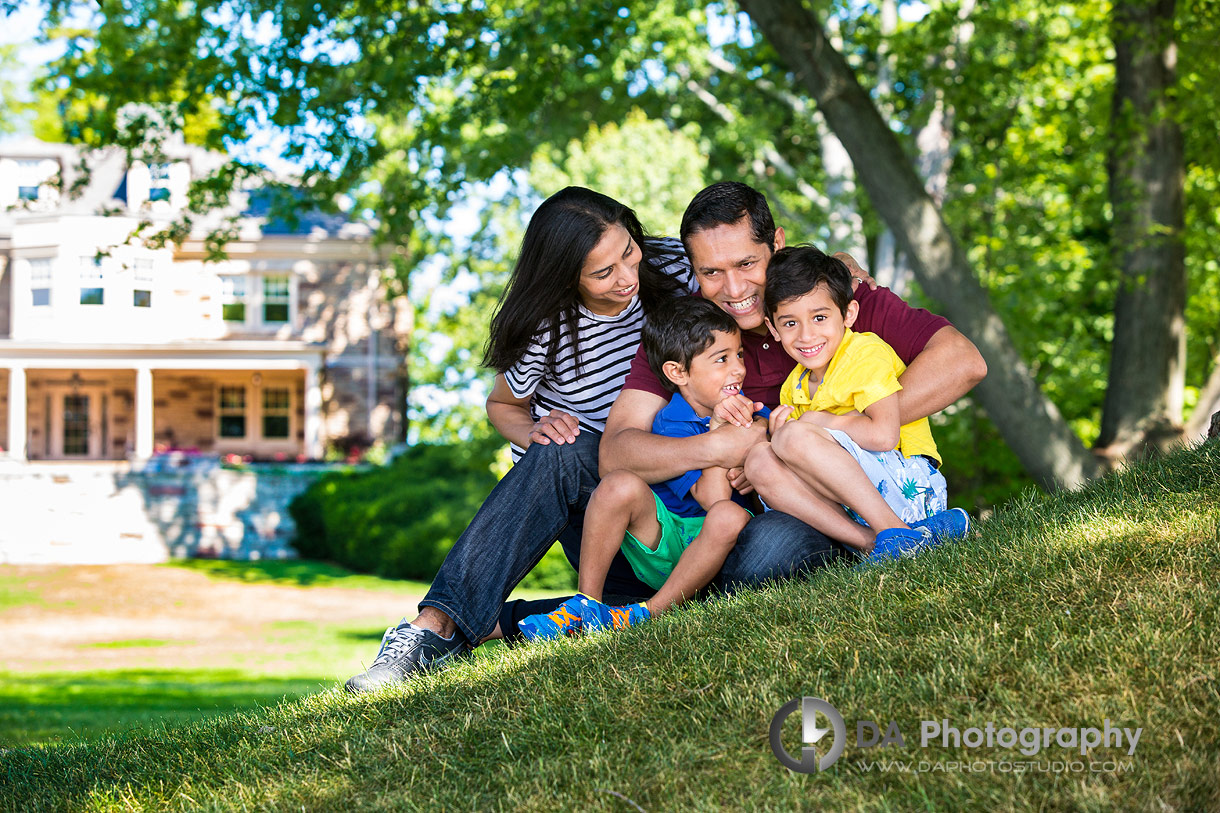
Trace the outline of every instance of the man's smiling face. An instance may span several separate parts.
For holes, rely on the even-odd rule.
[[[783,229],[776,229],[774,247],[755,242],[748,215],[733,223],[695,232],[686,239],[692,266],[704,297],[716,304],[734,318],[741,330],[765,334],[763,297],[767,266],[773,253],[784,245]]]

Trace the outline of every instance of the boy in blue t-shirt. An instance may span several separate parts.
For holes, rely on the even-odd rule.
[[[723,467],[689,471],[676,478],[651,486],[633,472],[621,470],[607,474],[590,498],[585,517],[579,566],[579,593],[551,613],[528,616],[518,624],[529,640],[603,627],[620,628],[647,619],[691,598],[715,577],[751,515],[737,502]],[[676,437],[692,436],[714,429],[730,420],[725,403],[744,401],[741,389],[745,371],[740,333],[734,319],[710,301],[686,296],[671,302],[664,313],[652,315],[643,328],[642,343],[650,365],[660,380],[676,394],[654,419],[652,433]],[[623,607],[608,607],[600,602],[609,565],[620,547],[639,579],[657,591],[648,601]]]

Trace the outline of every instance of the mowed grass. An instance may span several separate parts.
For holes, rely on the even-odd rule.
[[[284,621],[263,625],[261,642],[279,653],[271,659],[258,650],[225,652],[204,668],[175,667],[176,648],[194,643],[186,638],[123,637],[79,645],[79,666],[87,666],[95,650],[126,650],[139,667],[118,669],[13,671],[0,656],[0,748],[92,741],[108,735],[193,722],[230,711],[262,707],[324,691],[373,660],[386,625],[397,622],[397,617],[378,617],[364,622]],[[389,580],[353,572],[327,563],[308,561],[241,562],[217,560],[185,560],[162,567],[204,573],[215,582],[330,589],[422,597],[429,585],[418,581]],[[65,611],[84,617],[99,609],[63,593],[64,574],[51,573],[31,584],[0,569],[0,610],[31,607]],[[536,598],[546,593],[524,590],[519,597]],[[206,604],[208,595],[190,598]],[[408,613],[414,603],[407,602],[401,610]],[[206,617],[206,605],[198,612]]]
[[[1116,473],[1079,493],[1020,499],[982,525],[976,538],[897,565],[860,570],[834,568],[800,580],[695,605],[635,629],[500,651],[372,696],[347,697],[334,689],[253,713],[235,713],[168,730],[136,731],[81,745],[11,750],[0,755],[0,799],[13,809],[363,809],[644,810],[1214,810],[1220,808],[1220,455],[1215,443]],[[1136,752],[1102,746],[1085,755],[1053,743],[1034,758],[1004,748],[919,747],[920,721],[947,719],[955,727],[1102,727],[1104,722],[1143,730]],[[798,775],[779,765],[768,746],[769,723],[782,704],[805,695],[826,698],[847,718],[848,741],[844,756],[824,774]],[[855,720],[896,721],[907,744],[866,750],[854,745]],[[784,745],[795,755],[801,747],[796,717],[785,724]],[[907,763],[908,770],[878,767],[878,759]]]

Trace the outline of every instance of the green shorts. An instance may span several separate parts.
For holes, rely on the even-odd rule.
[[[682,553],[701,530],[705,517],[686,518],[678,516],[670,511],[654,492],[657,518],[661,529],[660,539],[655,551],[648,548],[628,532],[622,544],[622,551],[639,579],[654,590],[660,588],[672,572]]]

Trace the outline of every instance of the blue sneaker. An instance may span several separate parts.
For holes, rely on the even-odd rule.
[[[549,613],[531,615],[518,622],[518,626],[527,640],[534,641],[575,634],[582,629],[582,601],[588,600],[585,596],[578,594],[559,605],[556,609]]]
[[[584,629],[590,632],[602,629],[621,629],[651,619],[651,614],[644,602],[622,606],[608,606],[597,600],[581,596],[582,601],[581,608],[581,616]]]
[[[881,531],[876,535],[874,549],[865,562],[875,562],[912,557],[919,552],[936,544],[936,540],[928,528],[895,528]]]
[[[971,531],[971,522],[968,513],[959,507],[936,513],[918,522],[910,523],[910,528],[927,528],[931,533],[938,544],[949,540],[966,536]]]

